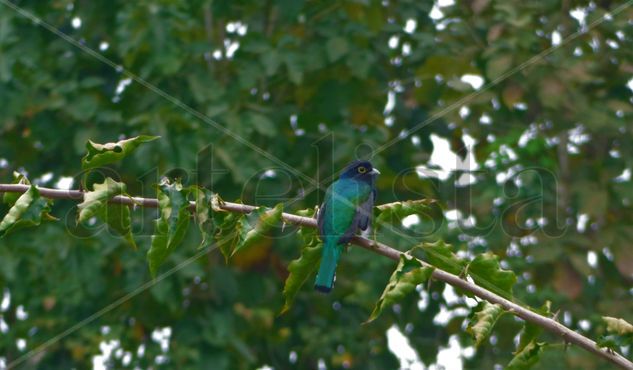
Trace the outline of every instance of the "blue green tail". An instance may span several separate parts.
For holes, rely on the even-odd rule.
[[[328,239],[324,245],[321,261],[315,284],[315,290],[326,293],[330,292],[333,287],[336,268],[341,252],[341,247],[336,244],[336,240]]]

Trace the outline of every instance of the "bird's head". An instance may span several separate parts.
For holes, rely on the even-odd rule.
[[[380,173],[377,169],[373,168],[372,164],[368,161],[354,161],[345,168],[341,174],[340,178],[352,178],[360,181],[373,182],[373,179]]]

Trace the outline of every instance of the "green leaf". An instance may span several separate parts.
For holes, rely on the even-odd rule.
[[[89,140],[86,145],[87,153],[82,160],[82,168],[85,170],[99,167],[119,161],[133,152],[140,144],[158,139],[160,136],[152,136],[142,135],[136,137],[119,141],[115,143],[109,143],[101,144],[95,143]]]
[[[252,126],[257,132],[265,136],[274,137],[277,132],[275,124],[266,116],[262,114],[258,113],[249,113],[249,119]]]
[[[213,212],[211,206],[211,201],[214,195],[212,192],[202,187],[196,186],[192,186],[189,191],[194,193],[195,201],[195,209],[194,218],[201,234],[202,238],[199,248],[205,247],[213,236],[214,223],[213,216]]]
[[[261,56],[261,61],[264,67],[266,75],[270,76],[274,75],[277,70],[281,64],[282,60],[279,54],[276,50],[271,50],[264,52]]]
[[[430,278],[434,270],[432,267],[423,267],[420,261],[406,253],[400,255],[400,260],[395,270],[392,274],[387,285],[384,290],[380,298],[377,302],[369,318],[366,323],[373,321],[382,313],[384,309],[402,300],[408,294],[415,290],[416,286],[425,282]]]
[[[537,363],[539,359],[540,354],[544,345],[543,343],[538,343],[533,341],[528,344],[520,351],[519,351],[505,368],[507,370],[527,370]]]
[[[318,208],[319,207],[313,207],[315,208],[311,208],[300,210],[295,212],[296,215],[304,217],[313,218],[314,218],[317,212]],[[311,229],[316,234],[317,229]],[[300,229],[303,230],[303,229],[304,228]]]
[[[423,199],[421,200],[409,200],[401,202],[396,202],[384,204],[375,207],[380,211],[380,212],[376,219],[376,225],[379,225],[385,222],[392,224],[400,222],[407,216],[415,214],[419,215],[424,213],[429,210],[431,205],[436,203],[437,201],[433,199]]]
[[[148,252],[148,261],[151,274],[155,277],[159,266],[163,263],[166,258],[183,239],[188,227],[190,214],[188,209],[189,205],[187,198],[187,191],[183,189],[179,181],[174,183],[164,182],[157,187],[160,216],[155,222],[155,233],[152,237],[150,250]]]
[[[245,216],[242,214],[229,212],[223,211],[225,212],[216,213],[215,218],[217,220],[214,238],[221,252],[225,256],[225,261],[227,264],[233,253],[235,248],[243,239],[245,233],[244,230],[244,224]]]
[[[519,352],[525,348],[528,344],[536,340],[543,330],[543,328],[539,325],[537,325],[527,321],[524,321],[524,326],[522,330],[518,347],[517,351]],[[551,317],[551,301],[546,301],[541,308],[534,311],[543,316],[547,317]]]
[[[326,44],[326,49],[329,60],[333,62],[339,59],[348,52],[349,48],[348,42],[345,38],[341,37],[335,37],[328,40]]]
[[[512,300],[513,295],[512,288],[516,282],[516,275],[511,271],[501,269],[498,261],[498,257],[491,252],[487,252],[476,256],[474,260],[467,267],[468,274],[472,277],[476,284],[505,298]]]
[[[108,225],[111,229],[115,230],[118,234],[122,235],[132,248],[136,250],[137,248],[132,232],[131,223],[131,218],[129,206],[118,204],[108,204],[104,207],[102,207],[97,211],[96,216]]]
[[[53,217],[48,214],[50,210],[50,201],[41,197],[39,192],[35,186],[31,185],[29,189],[18,198],[0,223],[0,238],[12,231],[24,227],[40,225],[43,217],[49,219]]]
[[[245,216],[243,214],[230,212],[226,211],[221,208],[223,201],[217,194],[213,194],[211,202],[212,208],[214,212],[214,221],[215,229],[213,237],[225,259],[226,264],[232,255],[235,248],[245,236],[244,225]]]
[[[121,182],[117,182],[108,177],[100,184],[93,184],[93,191],[85,192],[83,202],[78,205],[79,212],[78,219],[79,224],[87,220],[101,212],[103,208],[105,208],[109,200],[113,198],[114,196],[123,194],[126,190],[126,185]]]
[[[459,276],[464,270],[467,265],[467,261],[459,258],[453,253],[450,245],[441,240],[439,240],[433,243],[422,243],[414,247],[413,250],[420,249],[424,251],[426,262],[435,267]]]
[[[257,222],[254,228],[247,232],[243,240],[237,244],[231,255],[233,255],[241,250],[245,250],[261,242],[270,232],[273,228],[275,226],[282,222],[283,204],[279,203],[272,209],[260,208],[253,212],[253,213],[257,215]]]
[[[301,250],[301,254],[299,258],[292,261],[288,266],[289,274],[285,281],[283,290],[284,304],[279,315],[286,313],[291,307],[299,291],[308,279],[318,268],[323,246],[319,241],[315,229],[311,228],[302,227],[299,232],[304,240],[304,245]]]
[[[620,318],[611,317],[607,316],[602,316],[603,320],[607,323],[607,331],[620,335],[633,334],[633,325],[624,320]]]
[[[17,192],[7,192],[3,194],[3,202],[11,206],[14,205],[17,200],[21,194]],[[15,184],[27,185],[31,185],[30,181],[27,178],[24,174],[14,171],[13,174],[14,179],[12,183]]]
[[[622,341],[622,337],[615,335],[605,335],[607,336],[602,336],[596,340],[596,345],[600,348],[607,348],[613,351],[617,351],[619,346],[623,346],[626,344]]]
[[[474,336],[477,347],[483,343],[489,337],[496,322],[502,315],[505,312],[501,306],[487,302],[483,302],[480,309],[474,314],[474,317],[467,330]]]
[[[304,67],[302,63],[302,59],[299,58],[300,55],[295,53],[290,53],[285,55],[285,64],[287,68],[289,80],[296,85],[300,85],[303,81],[303,75]]]
[[[318,268],[322,250],[322,246],[316,228],[301,227],[298,232],[303,241],[303,247],[299,258],[291,262],[288,266],[289,275],[286,279],[283,290],[284,302],[280,315],[288,311],[291,307],[300,289],[308,279]],[[301,210],[295,213],[300,216],[313,218],[316,213],[316,208]]]

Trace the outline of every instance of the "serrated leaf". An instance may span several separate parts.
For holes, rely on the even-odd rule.
[[[523,350],[519,351],[505,368],[507,370],[526,370],[530,369],[533,365],[537,363],[544,344],[532,341]]]
[[[137,248],[132,232],[130,211],[129,206],[118,204],[108,204],[97,212],[96,216],[119,234],[136,250]]]
[[[633,325],[624,320],[620,318],[611,317],[607,316],[602,316],[603,320],[607,323],[607,331],[620,335],[633,334]]]
[[[596,343],[598,347],[605,347],[617,352],[621,347],[625,347],[633,345],[633,332],[627,332],[629,333],[618,334],[614,334],[604,335],[599,338]],[[609,328],[606,330],[611,331]]]
[[[400,255],[400,260],[395,270],[392,274],[387,285],[384,290],[380,298],[377,302],[369,318],[366,323],[373,321],[382,313],[384,309],[402,300],[408,294],[415,290],[416,286],[425,282],[430,278],[434,270],[432,267],[424,267],[420,261],[406,253]]]
[[[420,200],[409,200],[401,202],[396,202],[379,205],[376,207],[380,212],[376,219],[376,225],[386,222],[392,224],[400,222],[407,216],[415,214],[419,215],[424,214],[429,210],[432,204],[436,203],[436,200],[432,199],[422,199]]]
[[[3,202],[9,206],[13,206],[21,194],[17,192],[7,192],[3,194]],[[27,178],[24,174],[14,171],[13,174],[14,179],[12,183],[14,184],[31,185],[30,181]]]
[[[100,184],[93,184],[93,191],[85,192],[83,202],[78,205],[79,212],[78,219],[78,223],[86,221],[99,213],[102,213],[102,209],[105,208],[109,200],[113,198],[114,196],[123,194],[126,190],[126,185],[121,182],[117,182],[108,177]]]
[[[228,212],[220,208],[223,201],[217,194],[213,194],[211,202],[212,208],[214,212],[214,222],[215,228],[213,237],[225,259],[226,264],[232,255],[235,248],[245,236],[244,225],[245,216],[243,214]]]
[[[117,142],[101,144],[90,141],[90,139],[86,145],[87,152],[82,161],[82,169],[88,169],[97,168],[108,164],[116,162],[124,158],[133,152],[141,144],[155,140],[159,138],[159,136],[152,136],[142,135],[133,138],[121,140]]]
[[[252,212],[257,218],[255,226],[245,234],[243,240],[236,245],[231,254],[232,256],[240,251],[247,249],[259,243],[269,234],[273,227],[281,223],[283,210],[283,204],[279,203],[272,209],[260,208]]]
[[[459,258],[452,251],[450,245],[441,240],[439,240],[433,243],[422,243],[416,246],[411,250],[420,249],[424,252],[426,262],[435,267],[459,276],[467,265],[467,261]]]
[[[159,266],[163,263],[166,258],[183,239],[188,228],[190,215],[188,210],[189,204],[186,191],[182,189],[180,182],[170,183],[164,182],[158,186],[157,190],[160,214],[159,218],[155,220],[155,232],[151,239],[151,246],[148,252],[148,261],[151,274],[155,277]]]
[[[203,248],[208,244],[213,236],[214,225],[213,212],[211,204],[214,194],[210,191],[204,188],[197,186],[191,186],[190,191],[194,193],[195,201],[195,209],[194,218],[202,236],[201,242],[198,248]]]
[[[625,344],[623,343],[622,342],[622,337],[615,335],[609,335],[605,336],[602,336],[596,341],[596,345],[600,348],[607,348],[613,351],[617,351],[620,346]]]
[[[10,232],[24,227],[40,225],[42,218],[52,218],[48,213],[50,210],[50,201],[41,197],[39,192],[35,186],[31,185],[29,189],[18,197],[18,198],[0,223],[0,237],[4,236]]]
[[[511,300],[513,296],[512,289],[516,282],[516,275],[511,271],[501,269],[498,261],[498,257],[492,253],[488,252],[476,256],[474,260],[468,264],[468,274],[472,277],[476,284],[505,298]]]
[[[311,228],[302,227],[299,232],[305,243],[301,250],[301,254],[299,258],[292,261],[288,266],[289,274],[285,281],[283,290],[284,304],[280,312],[280,315],[285,313],[291,308],[296,296],[301,288],[309,278],[318,268],[323,246],[319,241],[316,235],[315,229]]]
[[[481,345],[490,335],[495,324],[499,318],[505,312],[501,306],[487,302],[483,302],[480,309],[475,314],[467,330],[472,334],[475,339],[476,345],[477,346]]]

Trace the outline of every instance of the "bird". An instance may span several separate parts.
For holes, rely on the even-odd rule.
[[[331,184],[327,190],[324,200],[319,209],[317,217],[317,224],[320,238],[323,244],[321,260],[315,283],[315,290],[328,294],[332,289],[334,284],[336,268],[343,248],[359,230],[366,230],[369,226],[376,195],[375,180],[380,173],[369,161],[357,160],[349,164],[342,172],[338,180]]]

